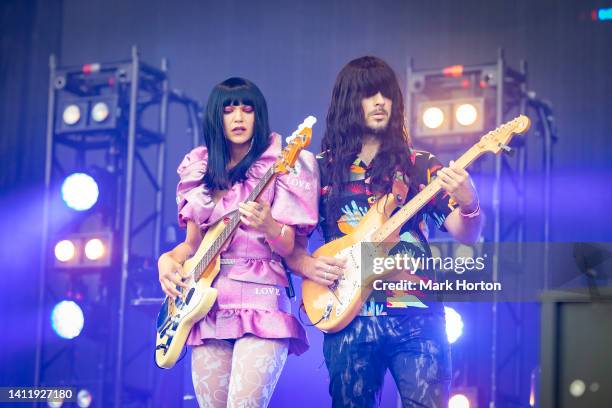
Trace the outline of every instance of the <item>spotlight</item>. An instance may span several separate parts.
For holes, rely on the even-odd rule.
[[[455,112],[455,116],[458,123],[463,126],[469,126],[473,125],[476,121],[478,117],[478,112],[475,106],[471,104],[467,103],[468,104],[463,104],[459,105]]]
[[[470,408],[470,402],[467,396],[466,396],[462,394],[455,394],[449,399],[448,408]]]
[[[67,206],[77,211],[84,211],[89,209],[97,202],[99,194],[98,186],[95,180],[87,174],[83,173],[73,173],[64,180],[61,189],[62,198]]]
[[[458,338],[462,335],[464,324],[461,315],[457,311],[450,307],[446,306],[444,307],[445,311],[446,330],[448,341],[452,344],[456,342]]]
[[[51,321],[53,329],[59,337],[66,339],[72,339],[78,336],[82,331],[84,323],[84,316],[80,307],[73,301],[64,300],[58,303],[53,309],[51,315]]]
[[[81,232],[69,234],[62,236],[60,241],[55,245],[55,259],[54,266],[61,269],[83,269],[95,272],[99,271],[99,268],[104,268],[112,265],[113,232],[109,230],[105,229],[88,232]]]
[[[425,139],[440,146],[455,147],[459,144],[464,143],[462,138],[480,132],[484,129],[484,115],[485,111],[484,98],[464,98],[440,100],[417,101],[417,121],[415,129],[415,137],[420,138],[427,138],[435,136],[435,139]]]
[[[63,405],[63,399],[50,399],[52,400],[48,400],[47,405],[51,408],[61,408]]]
[[[56,135],[84,134],[99,133],[105,131],[116,129],[121,111],[119,108],[118,95],[110,94],[112,95],[103,95],[65,99],[59,101],[56,112],[55,131]],[[56,79],[56,87],[61,86]]]
[[[101,123],[107,120],[109,116],[110,112],[109,107],[106,102],[98,102],[94,104],[91,113],[91,117],[94,122]]]
[[[423,112],[422,119],[425,126],[430,129],[436,129],[440,127],[443,123],[445,118],[444,117],[444,112],[440,108],[436,107],[430,107]]]
[[[78,105],[74,104],[71,104],[66,106],[62,114],[62,118],[65,124],[72,126],[78,123],[81,117],[81,111]]]
[[[83,408],[87,408],[91,405],[92,401],[92,397],[91,393],[87,390],[85,389],[81,389],[77,394],[77,403],[78,407]]]
[[[95,238],[87,241],[85,248],[85,254],[88,259],[94,261],[101,259],[105,255],[106,250],[105,246],[101,239]]]
[[[73,242],[69,240],[62,240],[55,245],[54,252],[56,259],[61,262],[67,262],[71,260],[75,257],[76,250]]]

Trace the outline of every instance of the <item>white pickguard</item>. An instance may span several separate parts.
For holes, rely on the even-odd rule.
[[[337,296],[337,301],[335,313],[336,317],[340,316],[344,313],[355,297],[359,293],[365,278],[362,268],[362,255],[371,258],[375,257],[373,253],[363,254],[362,249],[372,250],[371,244],[364,245],[363,242],[369,242],[374,231],[371,231],[363,241],[358,242],[353,245],[342,250],[335,257],[342,258],[346,259],[346,271],[344,276],[338,281],[334,291],[335,296],[332,294],[331,302],[333,302],[333,298]]]

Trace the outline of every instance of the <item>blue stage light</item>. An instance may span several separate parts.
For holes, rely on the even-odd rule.
[[[99,191],[98,185],[92,177],[84,173],[73,173],[66,178],[63,183],[61,189],[62,198],[68,207],[78,211],[84,211],[90,209],[98,201]]]
[[[71,339],[77,337],[82,331],[84,323],[84,316],[82,310],[75,302],[66,300],[58,303],[53,309],[51,315],[51,321],[53,329],[59,337],[66,339]]]
[[[608,20],[612,20],[612,8],[601,8],[603,9],[599,9],[597,13],[597,16],[600,21]]]
[[[83,389],[82,389],[78,392],[77,397],[77,404],[79,408],[87,408],[91,405],[93,398],[89,390]]]
[[[448,340],[451,344],[457,341],[458,338],[462,335],[464,324],[461,315],[457,311],[450,307],[446,306],[445,307],[446,331]]]

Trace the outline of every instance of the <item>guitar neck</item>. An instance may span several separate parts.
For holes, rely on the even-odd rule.
[[[430,183],[421,191],[407,203],[381,226],[372,237],[373,242],[382,242],[390,236],[395,231],[411,218],[443,189],[437,179],[435,179]],[[479,157],[484,153],[478,144],[473,146],[454,162],[458,167],[465,169]]]
[[[226,226],[218,237],[213,242],[197,265],[194,272],[195,280],[199,280],[202,274],[210,263],[219,253],[224,244],[226,243],[238,227],[240,223],[240,213],[234,212],[228,221]],[[264,189],[269,185],[276,175],[275,166],[273,165],[264,175],[251,192],[246,200],[247,201],[256,201],[260,196]]]

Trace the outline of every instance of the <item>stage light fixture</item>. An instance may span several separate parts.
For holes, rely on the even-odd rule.
[[[85,245],[85,255],[88,259],[92,261],[96,261],[102,258],[106,252],[105,246],[102,240],[98,238],[94,238],[87,241]]]
[[[421,101],[417,103],[417,125],[415,129],[415,137],[421,137],[463,135],[480,132],[484,129],[484,98],[459,98],[458,99],[436,100]],[[440,143],[444,140],[440,139]]]
[[[449,103],[442,101],[426,101],[418,103],[417,117],[416,136],[434,136],[449,133],[449,127],[452,121],[451,111],[451,106]]]
[[[50,399],[52,400],[48,400],[47,405],[51,408],[61,408],[63,405],[63,399]]]
[[[455,394],[449,399],[448,408],[470,408],[470,401],[467,396],[466,396],[462,394]]]
[[[51,318],[52,328],[59,337],[66,339],[72,339],[78,336],[82,331],[84,324],[84,316],[81,308],[74,301],[64,300],[55,305],[51,314]]]
[[[458,123],[462,126],[469,126],[473,125],[476,121],[478,117],[478,112],[476,107],[469,103],[465,103],[467,104],[462,104],[458,106],[455,112],[455,117]]]
[[[104,102],[98,102],[93,105],[91,112],[91,117],[94,122],[101,123],[107,120],[110,114],[110,110],[108,104]]]
[[[76,249],[74,244],[71,240],[62,240],[58,242],[55,246],[54,251],[55,256],[57,260],[64,263],[74,259],[76,253]]]
[[[98,230],[96,231],[74,233],[62,236],[60,241],[55,245],[55,258],[54,267],[61,269],[84,269],[91,272],[95,272],[112,264],[112,251],[113,233],[109,230]]]
[[[69,126],[72,126],[78,123],[81,118],[81,111],[78,105],[74,104],[70,104],[65,107],[63,111],[62,118],[64,123]]]
[[[55,128],[55,134],[62,135],[92,133],[114,130],[117,128],[119,122],[121,110],[119,106],[119,102],[118,95],[109,94],[86,97],[72,98],[59,101],[57,109]]]
[[[88,408],[91,404],[93,399],[91,394],[88,390],[84,389],[81,389],[77,394],[77,403],[78,407],[83,408]]]
[[[454,309],[445,305],[445,310],[446,330],[448,341],[452,344],[456,342],[463,332],[464,324],[461,315]]]
[[[597,19],[601,21],[610,20],[612,20],[612,7],[608,8],[601,8],[597,10]]]
[[[78,211],[83,211],[88,210],[95,205],[99,196],[99,190],[98,185],[94,179],[89,175],[85,173],[73,173],[66,178],[63,183],[61,189],[62,198],[68,207]]]
[[[431,107],[426,109],[423,113],[422,119],[425,126],[430,129],[436,129],[440,127],[443,123],[445,118],[444,113],[439,107]]]

